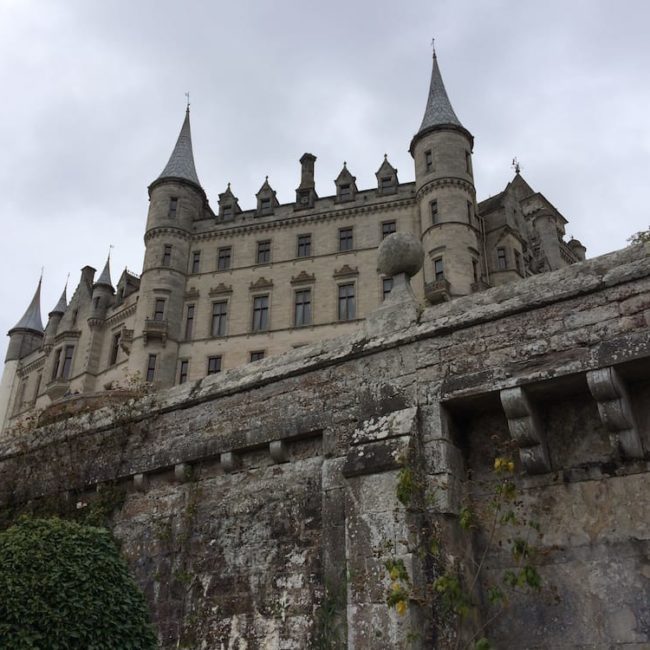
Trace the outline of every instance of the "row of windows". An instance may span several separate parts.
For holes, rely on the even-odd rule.
[[[311,325],[313,321],[312,288],[305,288],[294,291],[293,325],[297,327]],[[338,284],[338,320],[343,321],[356,319],[356,288],[355,283]],[[270,306],[270,294],[262,294],[253,297],[251,321],[251,332],[264,331],[269,330]],[[210,336],[215,337],[222,337],[227,335],[228,309],[228,300],[213,302],[210,324]],[[184,334],[186,340],[191,340],[194,332],[196,304],[188,304],[186,308],[185,329]],[[159,297],[155,302],[154,320],[164,320],[165,299]],[[392,289],[392,278],[384,278],[382,287],[384,299]]]
[[[207,358],[206,375],[218,374],[222,369],[222,357],[218,354]],[[157,354],[149,354],[145,376],[147,382],[154,382],[156,378]],[[178,383],[181,384],[187,382],[189,371],[189,360],[184,359],[179,362],[178,375]],[[256,350],[249,353],[249,362],[259,361],[265,357],[265,350]]]
[[[353,227],[345,227],[338,230],[338,252],[344,252],[354,250]],[[312,256],[312,234],[299,234],[297,238],[296,255],[299,258]],[[217,254],[216,270],[221,271],[229,270],[232,265],[232,246],[218,248]],[[265,264],[271,262],[271,240],[262,240],[257,242],[255,264]],[[190,267],[191,273],[199,273],[201,269],[201,250],[192,251]],[[161,261],[162,266],[170,266],[172,257],[172,245],[164,243]],[[392,221],[382,222],[382,239],[396,231],[396,222]]]

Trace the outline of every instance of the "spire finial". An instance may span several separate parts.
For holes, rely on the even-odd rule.
[[[190,93],[188,90],[185,94],[187,102],[186,107],[186,111],[189,112],[190,106]]]
[[[435,38],[432,38],[431,41],[432,54],[433,58],[436,58],[435,45]]]
[[[515,170],[516,174],[519,175],[521,170],[521,166],[517,158],[518,157],[514,157],[512,161],[511,167]]]

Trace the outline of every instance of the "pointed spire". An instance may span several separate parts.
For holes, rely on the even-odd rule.
[[[428,98],[423,120],[419,130],[421,132],[432,127],[443,125],[453,125],[462,127],[461,123],[454,111],[449,100],[442,78],[436,55],[435,48],[433,50],[432,73]]]
[[[190,124],[190,110],[188,104],[186,111],[185,118],[173,151],[166,166],[160,175],[157,180],[165,178],[177,178],[189,181],[194,183],[200,187],[200,183],[196,172],[193,155]]]
[[[42,279],[42,275],[39,280],[37,288],[31,302],[23,316],[19,321],[9,332],[9,334],[15,330],[30,330],[42,333],[45,331],[42,323],[40,307],[40,298]]]
[[[64,314],[67,308],[67,284],[68,280],[67,279],[62,294],[54,308],[53,308],[49,314],[50,317],[53,314]]]
[[[108,256],[105,266],[103,270],[98,279],[95,283],[95,285],[103,285],[113,288],[111,279],[110,274],[110,250]]]

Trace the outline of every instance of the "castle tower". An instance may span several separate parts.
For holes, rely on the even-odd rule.
[[[46,354],[52,349],[59,325],[64,314],[67,308],[67,281],[62,293],[56,305],[48,315],[48,322],[45,331],[44,346]]]
[[[4,427],[12,397],[12,393],[17,387],[16,376],[20,360],[39,348],[43,344],[44,332],[40,308],[41,279],[39,279],[36,291],[25,313],[15,326],[8,333],[10,340],[5,360],[2,378],[0,382],[0,432]]]
[[[129,374],[138,373],[144,378],[161,386],[169,386],[175,383],[178,349],[182,334],[182,311],[191,252],[193,256],[193,273],[200,264],[200,251],[191,251],[192,228],[195,220],[201,218],[207,206],[207,199],[198,179],[194,163],[188,106],[176,144],[167,164],[160,175],[148,188],[150,200],[145,236],[145,254],[129,364]]]
[[[481,238],[477,211],[472,166],[473,137],[456,116],[447,95],[434,50],[429,94],[423,120],[419,130],[411,141],[410,152],[414,159],[417,197],[420,212],[421,240],[426,254],[424,266],[425,293],[430,302],[438,302],[469,293],[480,284],[482,276]]]

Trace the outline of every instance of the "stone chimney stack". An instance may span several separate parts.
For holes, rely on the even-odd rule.
[[[300,160],[301,166],[301,181],[299,186],[296,191],[296,209],[312,208],[315,200],[318,198],[315,189],[314,168],[317,157],[310,153],[304,153]]]

